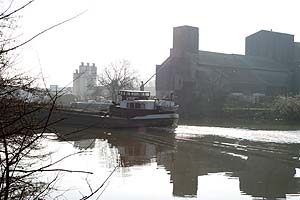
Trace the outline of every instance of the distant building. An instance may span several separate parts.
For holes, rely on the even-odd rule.
[[[57,85],[50,85],[49,90],[51,93],[58,93],[59,91],[58,87],[59,89],[59,86]]]
[[[91,66],[88,62],[86,65],[82,62],[80,66],[79,65],[79,70],[76,69],[75,73],[73,73],[73,94],[81,97],[81,100],[88,100],[90,97],[95,91],[97,84],[97,68],[94,63]]]
[[[67,94],[72,94],[72,87],[61,87],[57,85],[50,85],[49,89],[48,89],[50,93],[55,94],[60,94],[58,95]]]
[[[298,93],[300,84],[299,72],[300,62],[300,43],[294,42],[294,35],[263,30],[246,37],[246,55],[228,54],[204,51],[198,49],[199,38],[198,27],[182,26],[173,28],[173,47],[170,52],[170,56],[160,65],[156,66],[156,95],[160,98],[166,97],[173,93],[176,101],[186,110],[190,107],[195,99],[206,98],[209,102],[215,93],[240,94],[250,96],[286,95],[292,93]]]

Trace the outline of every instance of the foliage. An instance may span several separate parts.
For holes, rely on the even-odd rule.
[[[118,98],[118,92],[123,89],[132,89],[137,85],[138,81],[137,75],[136,71],[133,70],[129,61],[127,60],[121,60],[110,64],[110,65],[105,68],[99,78],[99,82],[100,86],[104,86],[108,91],[111,99],[116,102]]]
[[[298,97],[278,97],[277,100],[276,98],[272,107],[273,112],[275,117],[279,119],[283,119],[287,120],[298,121],[300,120],[300,98]]]

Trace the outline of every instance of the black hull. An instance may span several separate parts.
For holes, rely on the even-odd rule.
[[[113,117],[105,116],[101,116],[95,113],[88,113],[68,111],[53,111],[51,118],[51,123],[55,122],[51,127],[62,127],[85,128],[90,128],[88,127],[114,129],[121,128],[128,128],[151,127],[177,127],[178,117],[172,117],[168,118],[166,117],[162,118],[150,119],[130,119]]]
[[[170,114],[175,112],[173,111],[166,111],[158,109],[151,110],[143,109],[136,109],[122,108],[112,105],[114,106],[111,106],[109,110],[110,110],[110,115],[117,117],[124,118],[132,118],[138,116],[143,116],[155,114]]]
[[[97,127],[104,128],[129,128],[148,127],[176,127],[177,125],[178,119],[131,119],[113,118],[106,118],[108,119],[104,119],[100,120],[98,125],[97,126]]]

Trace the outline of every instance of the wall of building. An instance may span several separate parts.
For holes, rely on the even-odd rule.
[[[178,27],[174,27],[173,30],[173,50],[179,53],[186,52],[193,53],[197,53],[199,48],[198,49],[199,43],[199,32],[197,27],[187,26],[182,26]]]
[[[191,69],[191,64],[189,56],[197,55],[198,51],[199,41],[199,32],[197,27],[187,26],[182,26],[178,27],[173,27],[173,47],[170,51],[170,57],[168,57],[173,59],[168,59],[161,65],[156,65],[156,94],[159,98],[163,98],[169,96],[173,92],[179,88],[180,88],[186,83],[190,81]]]
[[[211,103],[213,96],[222,96],[222,94],[238,93],[249,96],[257,94],[264,95],[286,95],[295,92],[299,92],[300,84],[300,66],[300,47],[300,43],[295,43],[293,35],[268,31],[260,31],[251,35],[246,38],[246,55],[227,54],[212,52],[198,50],[198,28],[187,26],[182,26],[173,28],[173,47],[170,52],[170,56],[160,65],[156,66],[156,94],[158,98],[163,98],[173,93],[176,100],[186,112],[195,111],[195,103],[205,99]]]
[[[300,67],[300,43],[296,42],[295,43],[295,49],[294,53],[295,51],[294,57],[297,67]]]
[[[294,35],[269,31],[262,30],[247,37],[246,36],[245,55],[248,56],[255,56],[267,58],[275,61],[289,65],[291,65],[294,60]]]
[[[83,61],[79,67],[79,70],[76,70],[74,74],[73,72],[73,94],[76,95],[80,96],[82,100],[88,100],[92,94],[95,90],[95,86],[97,85],[97,68],[94,63],[90,65],[89,63],[85,64],[84,65]]]

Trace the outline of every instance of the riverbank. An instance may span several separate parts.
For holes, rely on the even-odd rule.
[[[180,115],[179,125],[183,125],[208,126],[231,127],[252,129],[275,130],[300,130],[300,121],[285,120],[276,118],[271,112],[271,110],[266,108],[229,108],[231,109],[226,109],[222,112],[214,113],[208,113],[200,115],[194,115],[190,116],[184,115]]]

